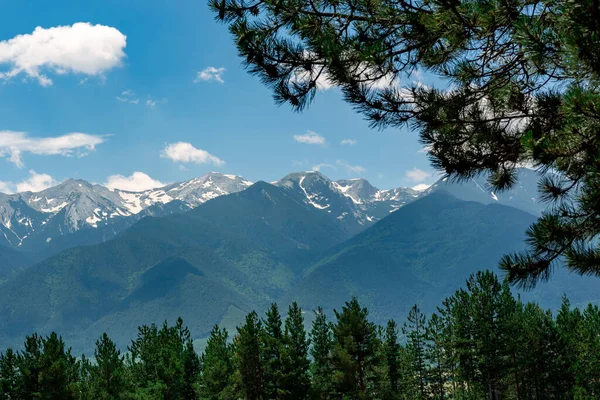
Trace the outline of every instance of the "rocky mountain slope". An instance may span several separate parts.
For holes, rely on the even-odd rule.
[[[195,179],[141,192],[131,192],[108,188],[81,180],[68,180],[58,185],[37,193],[26,192],[12,195],[0,194],[0,244],[18,249],[25,252],[38,252],[42,249],[47,248],[42,254],[52,253],[75,245],[90,244],[106,240],[146,216],[160,216],[188,210],[221,195],[238,192],[252,185],[242,177],[217,173],[211,173]],[[74,235],[81,231],[86,233]]]

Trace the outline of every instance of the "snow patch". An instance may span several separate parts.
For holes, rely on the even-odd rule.
[[[305,188],[302,185],[303,182],[306,176],[302,176],[302,177],[299,182],[299,186],[304,193],[309,203],[313,206],[318,209],[326,209],[331,206],[329,204],[324,206],[320,205],[316,203],[312,200],[317,195],[309,195]]]

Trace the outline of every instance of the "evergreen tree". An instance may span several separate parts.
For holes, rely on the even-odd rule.
[[[282,384],[282,364],[281,355],[283,344],[283,337],[281,317],[276,303],[272,303],[266,314],[266,318],[263,322],[264,328],[261,336],[262,346],[262,356],[261,360],[263,368],[263,382],[264,392],[266,399],[277,399],[281,398]]]
[[[95,360],[95,365],[90,365],[90,370],[93,388],[96,398],[101,399],[118,399],[125,392],[125,372],[124,357],[117,348],[115,344],[105,332],[101,338],[96,341],[96,348],[94,352]]]
[[[212,330],[204,352],[201,358],[201,362],[202,372],[199,381],[199,393],[201,398],[212,400],[226,399],[227,390],[234,372],[233,357],[233,346],[228,343],[228,334],[226,330],[215,326]]]
[[[525,305],[519,304],[518,310],[513,319],[513,326],[511,338],[507,343],[509,356],[514,376],[509,376],[512,387],[512,392],[515,398],[524,399],[558,399],[567,397],[568,390],[561,386],[561,369],[557,357],[561,351],[558,330],[550,312],[542,310],[537,304],[529,303]]]
[[[287,0],[246,2],[238,0],[209,0],[218,20],[228,23],[239,53],[248,70],[273,90],[276,102],[289,104],[297,111],[309,105],[319,89],[335,86],[341,90],[344,98],[368,119],[373,127],[400,129],[407,125],[416,128],[434,166],[459,179],[468,179],[483,173],[488,174],[491,190],[500,191],[515,185],[517,168],[525,163],[553,173],[540,178],[541,199],[553,205],[527,232],[529,251],[504,258],[502,264],[510,280],[527,286],[548,278],[553,266],[560,262],[576,273],[600,276],[600,243],[590,240],[600,234],[600,204],[596,201],[600,195],[600,141],[595,140],[600,126],[600,56],[593,50],[599,45],[600,29],[597,24],[600,4],[593,0],[507,1],[456,0],[451,2],[390,0],[374,2],[370,0]],[[428,71],[428,85],[414,83],[414,71]]]
[[[446,329],[444,321],[438,314],[435,313],[429,318],[426,330],[425,359],[428,366],[427,380],[430,386],[431,397],[436,400],[443,400],[446,396],[446,385],[448,373],[448,363],[445,352],[446,336]]]
[[[42,346],[43,350],[39,359],[39,374],[38,376],[40,399],[57,400],[64,400],[75,399],[75,383],[77,379],[77,370],[78,366],[75,357],[72,356],[70,349],[65,349],[65,343],[54,331],[47,338],[42,339]]]
[[[285,330],[283,340],[282,363],[281,398],[289,400],[303,400],[307,398],[310,387],[310,380],[309,373],[310,363],[308,359],[308,354],[310,343],[306,335],[302,311],[295,301],[289,307],[287,316],[285,320]]]
[[[409,312],[406,323],[403,328],[403,332],[406,337],[406,350],[409,357],[412,368],[412,374],[415,380],[414,387],[415,385],[419,400],[423,400],[428,397],[427,384],[427,368],[425,355],[427,335],[426,326],[426,317],[420,310],[417,305],[414,305]]]
[[[368,320],[368,310],[360,306],[357,299],[353,298],[350,302],[346,302],[341,311],[334,311],[337,321],[333,328],[333,334],[334,342],[332,356],[334,371],[333,379],[336,391],[343,397],[355,399],[366,399],[374,397],[377,386],[375,371],[380,365],[379,352],[379,341],[376,326]]]
[[[127,360],[132,380],[137,392],[149,397],[162,396],[166,400],[180,399],[185,393],[189,393],[189,387],[194,382],[187,382],[188,377],[185,370],[185,363],[190,335],[189,330],[183,326],[183,322],[180,318],[175,325],[170,327],[166,321],[160,330],[156,325],[138,327],[138,338],[129,345],[129,356]]]
[[[600,311],[597,305],[590,305],[583,311],[578,340],[575,344],[577,359],[574,368],[575,378],[578,395],[582,398],[586,398],[591,399],[600,397]]]
[[[33,335],[27,336],[24,343],[24,349],[19,355],[18,360],[21,378],[21,396],[23,400],[32,400],[36,398],[35,396],[40,393],[40,370],[41,368],[40,361],[43,349],[43,342],[41,337],[34,333]]]
[[[600,338],[600,308],[592,304],[582,311],[572,307],[566,298],[556,317],[533,303],[522,304],[493,273],[481,272],[470,276],[465,290],[460,290],[447,299],[429,319],[415,306],[411,310],[403,330],[406,337],[405,345],[399,343],[397,323],[390,320],[385,328],[376,326],[368,320],[368,313],[354,298],[343,306],[335,325],[328,323],[322,309],[318,309],[311,333],[312,348],[306,336],[302,312],[296,303],[290,305],[279,345],[280,365],[274,372],[279,376],[276,397],[287,400],[320,399],[351,400],[373,399],[392,400],[444,399],[467,400],[590,400],[599,398]],[[16,353],[9,349],[0,354],[0,400],[178,400],[197,399],[224,400],[235,399],[268,400],[263,381],[265,361],[267,341],[281,326],[276,307],[271,307],[265,322],[271,325],[268,332],[255,312],[248,314],[233,343],[229,345],[227,332],[215,325],[200,361],[194,350],[190,333],[180,318],[174,326],[142,326],[124,358],[106,333],[97,341],[94,362],[83,356],[77,361],[56,332],[44,338],[36,335],[26,337],[24,351]]]
[[[194,348],[192,340],[188,337],[185,341],[185,348],[183,356],[183,367],[184,373],[183,380],[184,380],[181,399],[185,400],[194,400],[198,399],[196,392],[196,384],[201,370],[200,363],[200,359]]]
[[[263,380],[263,370],[261,360],[261,338],[263,334],[263,329],[262,324],[256,312],[252,312],[246,316],[245,324],[238,328],[238,334],[236,338],[236,353],[235,357],[236,363],[236,367],[240,376],[241,384],[243,395],[246,400],[256,400],[265,399]]]
[[[11,400],[17,399],[21,391],[19,370],[18,367],[18,357],[11,348],[8,348],[5,353],[0,353],[0,394],[2,394],[2,399]]]
[[[507,367],[509,357],[507,345],[512,336],[510,322],[516,309],[516,303],[506,284],[501,284],[493,273],[486,271],[471,276],[467,282],[467,292],[459,291],[455,296],[454,310],[457,314],[458,323],[463,327],[458,333],[463,336],[459,339],[465,346],[461,346],[461,366],[467,380],[479,384],[482,394],[489,400],[497,400],[504,389],[505,376],[510,373]]]
[[[401,347],[398,341],[398,328],[396,322],[392,320],[389,320],[386,327],[383,346],[385,363],[385,377],[386,383],[384,392],[387,399],[394,399],[398,398],[400,375],[401,377]]]
[[[311,371],[312,381],[312,393],[311,397],[318,400],[324,400],[333,398],[333,365],[332,361],[333,341],[333,335],[330,323],[328,322],[323,309],[319,307],[315,312],[315,320],[313,321],[310,335],[312,346],[310,352],[312,359]]]

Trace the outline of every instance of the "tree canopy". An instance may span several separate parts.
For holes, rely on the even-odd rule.
[[[329,314],[320,308],[312,312],[292,303],[283,318],[274,304],[262,318],[252,311],[232,335],[218,326],[214,327],[200,356],[194,351],[190,332],[180,319],[174,324],[142,326],[124,356],[106,333],[97,341],[93,359],[75,356],[56,332],[44,337],[36,334],[26,337],[22,349],[0,352],[0,399],[21,400],[225,400],[238,399],[283,400],[465,400],[470,399],[505,400],[588,400],[600,398],[600,381],[598,371],[600,363],[600,309],[592,304],[580,309],[572,307],[566,298],[555,316],[534,303],[524,303],[510,292],[508,283],[502,282],[491,272],[479,272],[470,277],[465,286],[446,299],[436,313],[425,315],[415,304],[402,327],[391,319],[384,328],[372,322],[366,309],[354,297]],[[305,314],[314,321],[308,333],[305,327]]]
[[[505,256],[500,262],[510,282],[529,287],[549,277],[557,262],[580,274],[600,276],[600,248],[596,239],[600,231],[600,135],[600,54],[596,50],[600,42],[600,3],[590,0],[550,0],[544,1],[504,0],[209,0],[218,20],[227,23],[246,67],[272,89],[277,103],[288,103],[298,112],[308,106],[320,88],[337,86],[345,99],[376,128],[399,128],[407,126],[417,130],[434,166],[454,179],[468,179],[480,174],[488,174],[492,191],[505,190],[515,184],[517,168],[526,164],[539,170],[541,199],[548,202],[548,210],[528,231],[528,248],[525,252]],[[426,74],[432,80],[426,84],[415,82],[416,73]]]

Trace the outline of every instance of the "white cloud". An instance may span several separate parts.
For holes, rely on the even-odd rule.
[[[0,181],[0,193],[10,194],[14,193],[14,185],[12,182],[4,181]]]
[[[109,176],[105,184],[103,185],[111,189],[118,189],[135,192],[143,191],[159,187],[165,186],[165,183],[154,179],[142,172],[136,171],[131,176],[115,175]]]
[[[169,101],[165,98],[158,100],[150,98],[146,100],[146,106],[149,108],[155,108],[157,104],[164,104],[168,102]]]
[[[168,158],[175,162],[183,163],[212,164],[216,166],[224,165],[224,161],[204,150],[196,148],[192,144],[184,142],[179,142],[175,143],[167,144],[160,157]]]
[[[326,141],[324,137],[320,135],[313,131],[309,130],[306,134],[298,135],[294,135],[293,137],[296,142],[301,143],[308,144],[325,145]]]
[[[216,81],[220,83],[224,83],[222,76],[225,71],[224,67],[217,68],[210,66],[202,70],[197,72],[197,75],[193,82],[196,83],[203,81]]]
[[[336,166],[332,165],[333,164],[322,163],[321,164],[317,164],[312,166],[311,170],[315,171],[319,171],[323,168],[329,168],[336,169]]]
[[[57,182],[48,174],[38,174],[33,170],[29,170],[30,178],[15,185],[17,192],[39,192],[57,184]]]
[[[413,168],[413,169],[406,171],[405,176],[412,181],[415,182],[419,183],[433,176],[433,173],[431,172],[424,171],[418,168]]]
[[[139,99],[136,95],[132,90],[126,90],[122,92],[120,96],[116,96],[116,99],[121,102],[129,103],[133,104],[137,104],[139,103]]]
[[[312,79],[316,78],[315,84],[318,90],[329,90],[335,86],[331,80],[330,75],[324,67],[321,67],[320,69],[312,71],[302,71],[296,70],[291,78],[291,83],[302,83]]]
[[[421,183],[412,187],[413,190],[419,191],[423,191],[427,189],[432,185],[430,184]]]
[[[39,192],[48,188],[56,185],[58,182],[48,174],[38,174],[33,170],[29,171],[30,176],[29,178],[16,184],[10,181],[0,181],[0,193],[5,193],[10,194],[30,191],[31,192]]]
[[[95,150],[95,146],[105,142],[105,137],[98,135],[93,135],[82,133],[71,133],[56,137],[37,138],[33,137],[29,137],[27,133],[10,131],[0,131],[0,157],[9,157],[9,160],[19,167],[23,167],[24,165],[21,157],[23,153],[30,153],[38,155],[57,155],[70,156],[74,154],[78,156],[84,156],[89,152]]]
[[[43,86],[52,85],[53,81],[44,72],[52,72],[59,75],[70,73],[92,76],[99,76],[110,69],[120,66],[126,55],[124,51],[127,37],[115,28],[107,26],[80,22],[69,26],[60,26],[48,28],[36,27],[31,34],[18,35],[11,39],[0,42],[0,65],[8,65],[8,69],[0,72],[0,79],[7,80],[22,74],[37,80]]]
[[[365,172],[366,170],[367,169],[359,165],[352,165],[345,161],[341,160],[336,160],[336,165],[340,167],[344,168],[350,173],[357,174],[361,174]]]
[[[425,154],[430,152],[432,150],[432,146],[428,145],[418,150],[417,153]]]
[[[369,88],[376,89],[384,89],[391,86],[399,86],[398,78],[397,80],[392,73],[379,77],[380,73],[375,69],[371,67],[366,63],[359,63],[351,72],[361,79],[368,81],[365,83]],[[291,78],[291,83],[303,83],[315,78],[315,82],[317,90],[328,90],[336,87],[327,68],[322,66],[318,66],[314,69],[309,71],[303,70],[296,70]]]
[[[352,146],[357,144],[357,140],[355,139],[345,139],[340,142],[341,145],[350,145]]]

